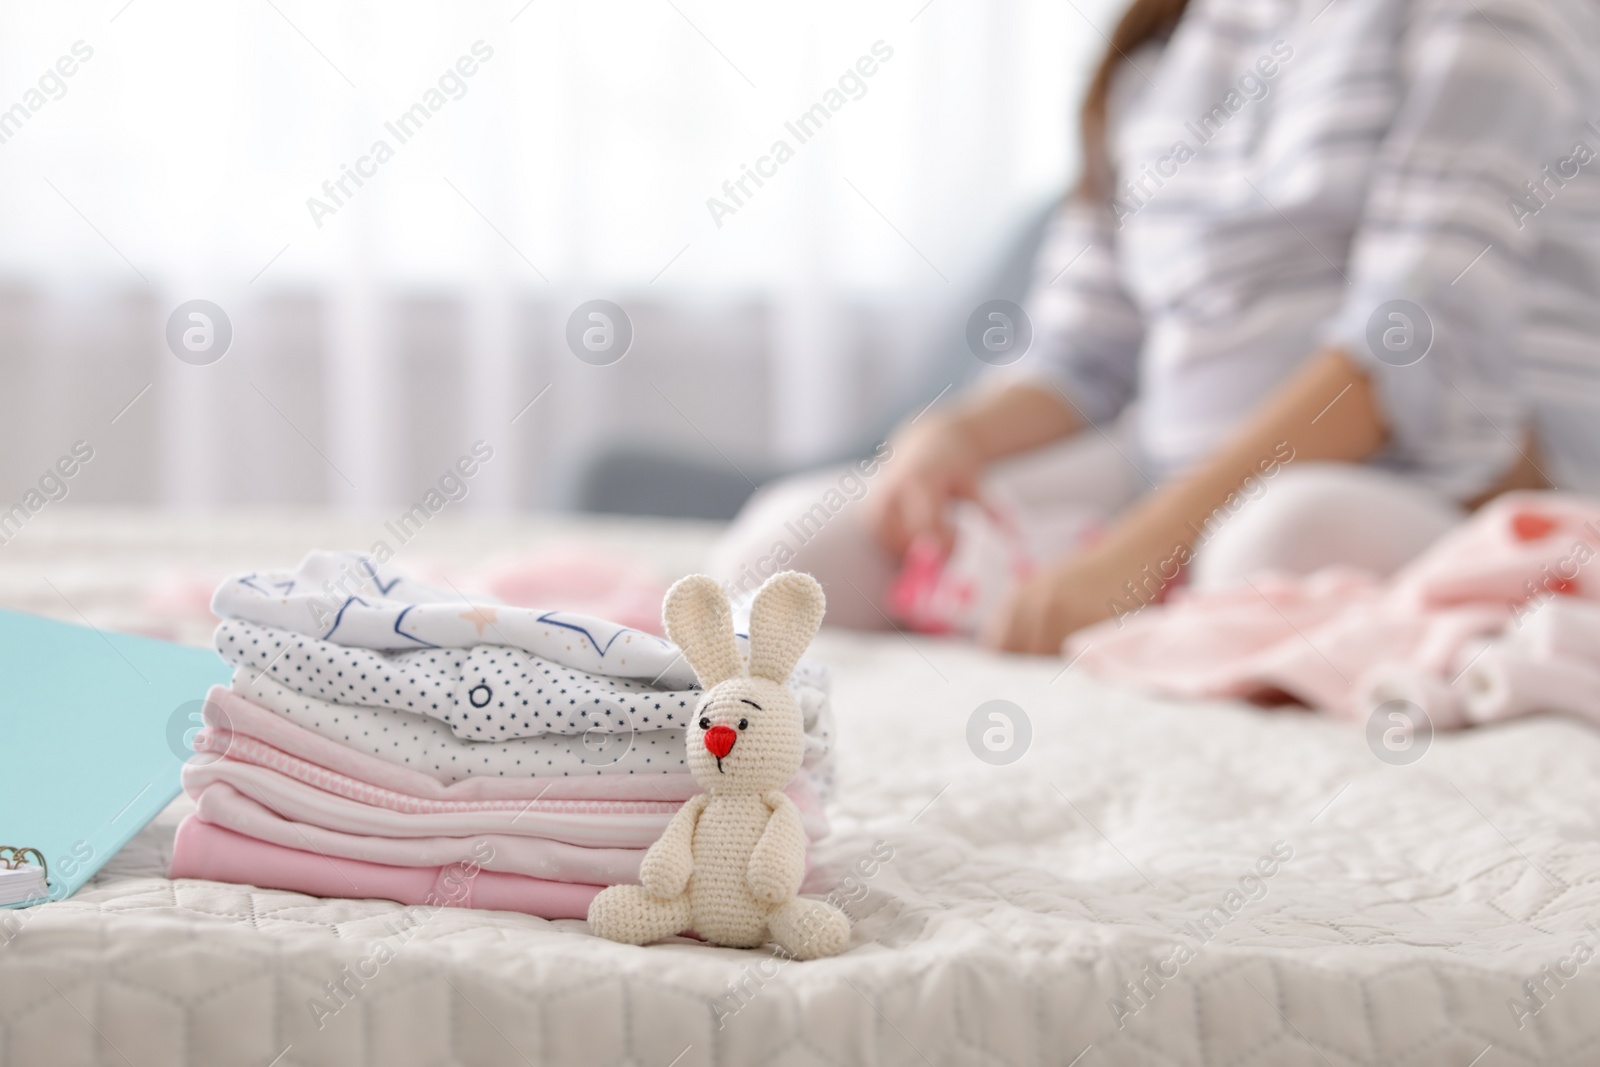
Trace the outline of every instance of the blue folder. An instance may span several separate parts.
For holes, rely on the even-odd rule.
[[[180,768],[189,756],[207,689],[227,682],[232,672],[214,651],[54,621],[21,613],[0,610],[0,847],[37,849],[46,860],[50,901],[70,897],[180,793]]]

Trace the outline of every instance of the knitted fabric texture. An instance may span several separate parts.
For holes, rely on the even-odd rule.
[[[704,690],[685,732],[690,773],[707,790],[681,807],[640,865],[640,885],[614,886],[597,895],[589,910],[590,927],[602,938],[643,945],[691,929],[711,943],[732,947],[755,947],[774,941],[791,958],[810,959],[835,955],[847,946],[851,928],[845,913],[826,903],[797,896],[806,862],[806,839],[796,807],[781,791],[800,765],[804,748],[803,718],[786,681],[820,625],[826,604],[820,585],[808,575],[786,571],[766,580],[751,607],[748,674],[740,656],[726,595],[713,579],[699,575],[683,578],[669,590],[664,606],[665,629],[694,670]]]

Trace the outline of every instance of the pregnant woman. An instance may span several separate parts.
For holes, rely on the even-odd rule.
[[[1336,562],[1389,574],[1479,503],[1506,489],[1550,486],[1600,492],[1600,11],[1587,0],[1136,0],[1117,25],[1082,106],[1084,174],[1056,213],[1038,257],[1028,309],[1035,337],[1025,357],[899,430],[869,487],[782,561],[823,581],[834,622],[871,629],[891,626],[890,588],[912,546],[951,548],[953,504],[1004,501],[1009,524],[1026,531],[1066,512],[1089,517],[984,614],[980,636],[1004,650],[1055,655],[1074,629],[1142,606],[1181,581],[1220,586],[1267,567],[1300,574]],[[737,582],[841,477],[833,470],[770,485],[749,503],[716,554],[718,576]]]

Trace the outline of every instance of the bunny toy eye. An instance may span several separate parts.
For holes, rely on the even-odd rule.
[[[742,731],[746,729],[748,725],[748,719],[741,718],[738,723],[738,729]]]
[[[711,725],[709,717],[702,717],[699,721],[699,727],[703,730],[708,729]]]

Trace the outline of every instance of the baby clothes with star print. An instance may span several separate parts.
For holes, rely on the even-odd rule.
[[[491,597],[469,598],[459,591],[434,589],[413,580],[402,571],[361,552],[318,552],[309,553],[294,571],[250,571],[226,579],[215,592],[211,607],[216,616],[287,630],[340,645],[384,651],[408,651],[420,648],[471,648],[486,642],[515,648],[574,669],[676,689],[694,688],[695,674],[671,643],[652,634],[580,613],[501,605]]]
[[[620,733],[684,727],[697,702],[699,692],[656,689],[643,682],[583,672],[514,648],[490,645],[386,653],[334,644],[289,631],[231,619],[220,624],[214,638],[217,651],[228,663],[262,672],[297,693],[339,704],[384,707],[424,714],[445,722],[458,737],[474,740],[494,740],[550,734]]]

